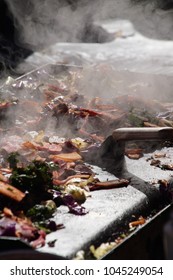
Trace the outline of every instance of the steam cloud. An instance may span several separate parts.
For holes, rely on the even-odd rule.
[[[36,0],[25,1],[21,0],[5,0],[8,4],[9,8],[15,19],[15,24],[18,31],[16,39],[19,43],[28,47],[33,50],[41,49],[57,42],[76,42],[80,41],[84,31],[85,25],[93,21],[114,17],[120,19],[128,19],[133,22],[135,26],[140,32],[149,37],[155,37],[159,39],[173,39],[172,22],[172,14],[160,16],[158,18],[156,7],[166,9],[170,7],[173,1],[169,0],[98,0]]]
[[[19,31],[20,37],[18,39],[21,44],[25,44],[34,50],[48,46],[53,43],[65,41],[73,42],[79,40],[79,34],[81,34],[87,21],[95,21],[109,17],[123,18],[132,20],[132,22],[137,23],[142,19],[136,16],[141,9],[146,8],[143,14],[143,18],[147,15],[152,15],[152,11],[151,7],[155,8],[159,1],[150,1],[114,0],[103,1],[99,0],[91,1],[79,1],[77,8],[73,9],[73,6],[69,6],[66,1],[46,0],[31,0],[26,2],[22,0],[6,0],[15,18],[16,27]],[[109,69],[105,72],[110,74],[108,81],[108,76],[98,74],[98,81],[96,84],[96,80],[93,76],[93,72],[85,72],[84,78],[79,85],[80,92],[87,96],[89,91],[91,96],[97,96],[102,97],[107,96],[107,92],[109,89],[109,97],[114,96],[116,90],[119,96],[118,88],[119,79],[118,75],[116,83],[114,73]],[[124,88],[124,83],[121,89],[121,84],[119,87],[121,94],[133,93],[133,89]],[[146,87],[135,86],[134,90],[146,95]],[[53,131],[55,131],[55,124],[51,121],[47,126]],[[144,6],[138,5],[134,8],[133,3],[144,2]],[[148,28],[144,30],[151,31],[150,24],[148,24]],[[13,112],[10,111],[9,118],[13,116]],[[126,82],[129,79],[131,83],[131,77],[127,77]],[[88,80],[90,84],[90,88],[88,90]],[[148,77],[145,78],[148,82]]]
[[[39,1],[31,0],[27,1],[19,0],[6,0],[12,13],[15,18],[15,22],[18,33],[19,38],[15,38],[23,44],[27,45],[34,50],[35,49],[42,48],[50,44],[61,41],[66,42],[70,41],[71,42],[79,40],[80,35],[83,31],[86,22],[91,20],[95,13],[98,2],[100,2],[99,0],[93,1],[77,1],[73,4],[69,5],[69,3],[75,1],[66,0],[65,1],[59,0],[37,0]]]

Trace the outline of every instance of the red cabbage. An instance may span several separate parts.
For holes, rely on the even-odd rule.
[[[53,190],[52,189],[53,199],[57,206],[64,205],[65,205],[69,208],[69,212],[74,214],[77,215],[84,215],[88,213],[88,212],[85,207],[82,206],[76,202],[72,195],[68,194],[63,194],[57,191]]]

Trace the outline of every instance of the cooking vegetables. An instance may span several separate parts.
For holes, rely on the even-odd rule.
[[[52,217],[52,216],[55,212],[57,208],[55,202],[51,200],[48,200],[41,204],[37,204],[32,207],[32,208],[27,211],[26,216],[31,218],[33,222],[34,221],[43,221],[48,219]]]
[[[96,182],[91,186],[89,187],[91,191],[96,190],[104,189],[108,189],[122,187],[127,187],[129,183],[129,181],[124,179],[116,179],[118,180],[114,180],[103,182]]]
[[[0,235],[18,236],[27,241],[35,247],[44,245],[47,231],[62,229],[64,225],[57,226],[54,217],[58,217],[59,208],[73,215],[87,215],[88,211],[85,203],[86,199],[93,199],[91,191],[106,189],[128,186],[129,180],[119,179],[101,182],[90,166],[84,163],[85,155],[97,150],[105,139],[115,128],[123,126],[157,126],[166,124],[162,116],[158,114],[158,110],[164,112],[168,109],[163,104],[153,101],[151,103],[136,96],[127,95],[123,96],[115,96],[111,99],[103,98],[92,98],[82,94],[82,88],[78,89],[79,74],[69,73],[68,77],[52,77],[42,83],[34,80],[17,81],[11,85],[6,97],[0,104],[0,132],[2,136],[0,140],[0,209],[1,213],[0,226]],[[126,149],[126,155],[133,159],[137,159],[143,156],[144,149],[136,146]],[[172,125],[171,114],[169,120],[169,125]]]
[[[39,229],[31,223],[31,221],[25,217],[19,217],[14,215],[9,209],[5,208],[3,212],[2,217],[0,220],[0,236],[4,236],[15,237],[21,238],[22,240],[30,242],[31,246],[35,248],[46,245],[45,244],[45,233],[44,231]]]
[[[43,195],[47,190],[53,186],[51,168],[49,164],[45,162],[39,161],[33,161],[33,162],[25,167],[17,167],[13,169],[12,174],[10,178],[10,181],[12,185],[17,187],[21,190],[25,192],[27,191],[31,194],[35,194],[36,199]],[[39,197],[36,196],[38,195]]]
[[[11,185],[4,182],[0,181],[0,194],[10,198],[18,202],[23,201],[21,200],[25,197],[25,193],[22,192],[18,189]]]
[[[63,153],[56,155],[51,155],[50,158],[52,160],[55,162],[59,162],[57,161],[62,160],[66,162],[73,162],[79,160],[83,159],[82,158],[77,152],[74,152],[70,153]]]

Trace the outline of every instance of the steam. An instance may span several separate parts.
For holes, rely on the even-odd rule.
[[[145,35],[152,37],[168,38],[172,31],[162,28],[166,20],[166,28],[170,24],[172,30],[172,18],[163,16],[163,21],[160,21],[160,15],[155,8],[162,4],[160,1],[130,0],[103,0],[105,1],[97,0],[93,1],[89,0],[77,1],[75,5],[69,5],[70,0],[31,0],[27,1],[21,0],[6,0],[15,19],[14,23],[18,32],[16,39],[16,43],[34,51],[41,50],[57,42],[81,42],[86,25],[90,25],[90,23],[109,18],[128,19],[134,23],[135,27]],[[124,95],[124,101],[128,94],[143,96],[149,98],[157,96],[158,101],[163,99],[162,91],[166,100],[165,85],[167,81],[163,82],[163,77],[155,83],[153,77],[146,76],[136,83],[137,75],[132,75],[127,72],[122,74],[117,72],[109,66],[104,66],[100,68],[84,68],[82,74],[82,78],[77,80],[73,87],[78,89],[78,93],[89,98],[102,98],[104,104],[109,104],[111,98]],[[46,98],[44,99],[42,92],[39,88],[39,84],[32,88],[35,82],[35,77],[25,81],[25,76],[23,82],[15,87],[11,86],[9,91],[15,96],[9,96],[9,99],[17,96],[19,99],[19,106],[11,106],[3,123],[3,131],[6,140],[10,136],[16,134],[20,135],[26,140],[31,140],[33,131],[38,131],[37,122],[32,122],[33,117],[38,117],[37,106],[33,103],[46,103]],[[44,134],[51,136],[58,135],[64,137],[71,137],[71,125],[66,120],[62,119],[60,124],[57,128],[57,121],[50,113],[50,118],[44,119]],[[13,123],[16,115],[17,122]],[[41,78],[45,75],[44,69]],[[154,28],[159,26],[159,30]],[[46,82],[48,82],[46,72]],[[157,88],[154,87],[157,82]],[[169,92],[170,96],[173,92]],[[43,99],[39,99],[41,95]],[[45,81],[43,78],[43,85]],[[125,106],[127,105],[125,100]],[[4,138],[0,138],[0,141]]]
[[[18,31],[16,38],[18,44],[26,47],[35,51],[45,48],[57,42],[80,42],[86,25],[91,23],[110,18],[125,19],[129,19],[138,31],[147,36],[157,38],[159,37],[164,38],[173,37],[171,12],[169,16],[162,11],[155,8],[164,7],[161,5],[172,1],[150,0],[97,0],[93,1],[89,0],[80,0],[76,1],[66,0],[31,0],[27,1],[19,0],[5,0],[8,4],[10,11],[14,15],[16,28]],[[99,79],[99,83],[95,82],[95,77],[92,71],[90,73],[86,71],[85,76],[80,85],[82,93],[83,92],[85,96],[89,90],[91,97],[97,94],[103,98],[107,94],[108,86],[112,96],[113,95],[118,84],[119,91],[125,93],[127,90],[123,83],[118,82],[121,74],[117,73],[117,84],[114,79],[104,75]],[[124,73],[125,77],[131,81],[131,77],[128,77],[128,73]],[[146,90],[144,81],[142,88],[142,92]],[[88,84],[92,82],[92,86],[88,89]],[[163,13],[163,18],[160,17],[160,13]],[[148,82],[148,77],[143,80]],[[69,5],[70,1],[74,4]],[[114,77],[115,73],[114,74],[110,77]]]
[[[15,22],[18,33],[19,38],[16,38],[19,42],[26,45],[34,50],[38,49],[42,49],[44,47],[59,41],[68,42],[73,42],[79,40],[82,33],[87,22],[91,21],[91,19],[94,15],[96,10],[97,3],[101,1],[98,0],[94,1],[76,1],[76,4],[69,5],[69,0],[64,1],[60,0],[37,0],[39,1],[32,0],[28,1],[18,0],[10,1],[12,0],[7,0],[10,9],[15,18]]]
[[[155,8],[161,8],[165,9],[170,6],[171,1],[169,0],[117,0],[56,0],[31,0],[27,1],[19,0],[6,0],[10,10],[14,18],[14,22],[17,31],[16,38],[17,45],[18,44],[35,51],[42,49],[58,42],[81,42],[84,35],[86,26],[103,19],[113,18],[130,20],[138,31],[148,37],[162,39],[169,39],[173,38],[172,23],[172,14],[160,16],[160,10]]]

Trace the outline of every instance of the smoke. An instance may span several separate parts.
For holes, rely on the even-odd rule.
[[[81,42],[86,34],[86,26],[91,26],[93,22],[97,22],[98,20],[114,18],[130,20],[134,25],[136,29],[147,37],[162,39],[173,39],[172,20],[172,13],[160,12],[160,9],[166,9],[171,8],[172,0],[150,0],[93,0],[95,1],[87,0],[30,0],[26,1],[20,0],[6,0],[10,10],[14,17],[14,23],[16,27],[16,42],[34,51],[48,47],[48,46],[57,42]]]
[[[74,1],[64,0],[66,1],[58,0],[37,0],[39,1],[31,0],[27,1],[17,0],[12,1],[6,0],[15,19],[15,23],[17,31],[17,36],[16,40],[21,43],[26,45],[34,50],[42,48],[56,42],[72,42],[80,40],[81,33],[82,33],[87,22],[91,21],[91,19],[95,13],[98,0],[92,2],[84,0],[82,1]]]
[[[172,18],[171,12],[166,12],[160,9],[162,8],[167,9],[172,1],[150,0],[97,0],[93,1],[89,0],[30,0],[26,1],[20,0],[6,0],[10,10],[14,17],[14,22],[17,30],[16,39],[18,43],[26,47],[35,51],[42,49],[58,42],[81,42],[86,25],[101,20],[114,18],[115,19],[127,19],[132,22],[137,30],[147,37],[163,39],[173,39]],[[105,90],[102,95],[107,91],[107,85],[110,85],[108,77],[105,76],[100,79],[105,85]],[[98,91],[99,85],[93,82],[91,87],[93,94]],[[89,76],[88,81],[94,80],[93,73]],[[84,88],[85,84],[80,86]]]
[[[63,1],[49,0],[31,0],[27,1],[19,0],[6,0],[15,19],[14,23],[18,32],[16,38],[18,43],[30,49],[35,50],[43,49],[51,44],[58,42],[80,42],[86,25],[98,20],[110,18],[125,19],[129,19],[135,26],[140,31],[147,36],[166,37],[170,34],[168,29],[164,32],[168,25],[162,30],[163,23],[159,22],[160,18],[157,14],[158,1],[146,1],[114,0],[78,1],[69,6],[69,0]],[[137,78],[136,74],[132,77],[128,72],[124,73],[122,79],[122,73],[115,72],[113,68],[103,68],[88,69],[84,69],[82,79],[79,79],[77,84],[78,92],[84,96],[93,97],[99,97],[103,100],[105,104],[110,102],[110,98],[122,95],[126,98],[128,94],[144,96],[147,98],[156,97],[160,101],[163,97],[163,91],[166,99],[165,88],[166,81],[161,77],[155,84],[153,77],[143,76],[141,81],[135,82]],[[33,91],[33,96],[31,94],[28,80],[26,84],[26,90],[24,82],[21,89],[16,89],[16,95],[20,101],[19,106],[12,106],[9,110],[3,124],[3,132],[8,136],[15,131],[18,135],[25,133],[26,136],[29,130],[37,130],[37,123],[32,122],[33,117],[38,115],[37,107],[34,102],[39,104],[47,102],[39,98],[43,96],[39,89],[38,84]],[[57,132],[60,136],[69,136],[70,128],[68,123],[62,119],[61,125],[57,128],[57,121],[54,117],[44,120],[44,131],[55,136]],[[13,127],[14,124],[14,131],[10,129],[7,133],[4,130],[8,127]],[[165,19],[173,25],[169,17]],[[158,27],[160,31],[156,30],[154,26]],[[11,92],[15,93],[13,86]],[[31,79],[31,84],[36,81]],[[157,88],[154,87],[157,83]],[[30,98],[28,103],[27,98]],[[161,86],[159,83],[161,79]],[[21,97],[19,92],[21,90]],[[124,85],[125,80],[126,86]]]
[[[148,38],[159,40],[173,40],[173,30],[172,26],[173,22],[173,0],[114,0],[107,0],[109,1],[104,1],[100,14],[103,18],[108,18],[128,20],[132,23],[135,29],[136,30],[143,35]]]

